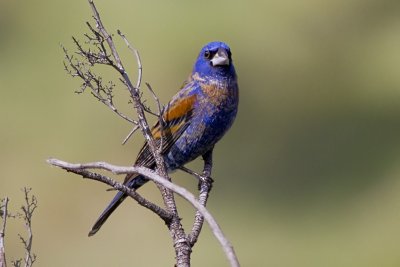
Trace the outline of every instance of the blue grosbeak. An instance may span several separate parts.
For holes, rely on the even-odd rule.
[[[163,121],[161,126],[159,121],[152,129],[153,137],[158,144],[162,143],[162,153],[168,171],[172,171],[195,159],[213,149],[214,145],[220,140],[233,123],[238,109],[238,87],[236,73],[232,61],[230,48],[224,42],[212,42],[203,47],[196,61],[192,72],[179,91],[162,111]],[[122,202],[127,196],[119,191],[114,198],[100,216],[90,231],[89,236],[94,235],[112,213]],[[143,166],[154,169],[156,165],[154,159],[147,142],[140,151],[134,166]],[[137,189],[149,180],[139,174],[128,174],[125,179],[124,184],[130,188]]]

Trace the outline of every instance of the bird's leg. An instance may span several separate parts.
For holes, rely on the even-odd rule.
[[[195,177],[199,182],[199,183],[203,183],[206,182],[211,179],[212,180],[207,182],[211,183],[213,182],[212,178],[203,174],[198,173],[190,169],[183,166],[182,165],[179,169]]]
[[[212,148],[204,154],[203,153],[202,157],[204,161],[204,166],[202,175],[199,178],[199,184],[198,186],[200,191],[201,191],[203,187],[202,185],[205,184],[208,191],[210,191],[212,186],[213,180],[211,177],[212,165],[212,160],[213,148]]]
[[[204,166],[202,174],[196,172],[190,169],[183,166],[179,167],[179,169],[183,171],[192,175],[197,178],[199,183],[198,186],[199,191],[201,191],[202,185],[208,185],[204,188],[210,188],[210,190],[214,181],[211,177],[212,165],[212,150],[214,149],[211,149],[205,153],[202,157],[204,161]]]

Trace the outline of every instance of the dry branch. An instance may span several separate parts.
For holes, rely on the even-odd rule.
[[[33,194],[30,198],[29,194],[31,190],[32,189],[24,187],[23,190],[25,198],[25,203],[26,204],[21,207],[22,212],[22,218],[23,218],[25,222],[25,226],[28,234],[27,238],[25,238],[21,235],[19,235],[20,239],[24,246],[25,250],[25,258],[24,256],[25,267],[31,267],[35,261],[36,260],[36,256],[32,251],[33,234],[32,231],[32,217],[34,212],[37,207],[37,200],[35,196]]]
[[[8,210],[8,204],[9,200],[7,197],[2,200],[2,204],[0,206],[0,214],[2,218],[3,223],[0,229],[0,267],[6,267],[7,264],[5,256],[5,247],[4,240],[7,221],[7,218],[21,218],[24,220],[27,233],[27,238],[24,238],[20,233],[18,236],[24,247],[25,255],[24,257],[16,260],[11,261],[13,267],[32,267],[36,259],[36,255],[32,251],[33,236],[32,227],[32,220],[33,214],[37,207],[37,200],[34,195],[30,196],[31,189],[25,187],[23,189],[25,204],[21,207],[22,213],[11,214]]]
[[[136,86],[133,85],[123,65],[111,36],[104,27],[99,14],[92,0],[88,0],[92,9],[96,23],[96,28],[98,29],[98,33],[102,35],[106,41],[111,51],[112,56],[115,62],[113,66],[118,70],[131,95],[134,106],[138,116],[138,122],[143,135],[155,159],[157,173],[165,179],[170,180],[170,179],[166,170],[163,157],[158,153],[157,147],[148,124],[139,91],[142,79],[142,66],[140,57],[138,51],[131,46],[123,34],[119,30],[118,33],[123,39],[134,54],[136,58],[138,67],[138,76]],[[191,248],[186,240],[186,236],[182,226],[180,220],[174,197],[174,196],[170,190],[162,186],[158,186],[162,195],[163,201],[168,211],[173,214],[172,218],[168,226],[173,240],[176,256],[177,266],[190,266],[190,254]]]
[[[92,169],[102,169],[107,170],[115,174],[127,174],[134,173],[142,175],[155,182],[160,184],[178,194],[190,203],[201,215],[208,223],[212,232],[220,243],[226,255],[232,266],[239,266],[237,258],[232,246],[223,233],[217,222],[204,206],[197,200],[195,196],[186,189],[170,182],[152,170],[144,167],[124,167],[112,165],[104,162],[97,162],[82,164],[75,164],[66,162],[56,159],[48,159],[47,162],[52,165],[56,166],[71,172],[75,172],[81,175],[83,170]],[[104,180],[100,180],[92,176],[91,177],[85,176],[85,177],[103,182],[119,190],[124,187],[128,191],[133,191],[121,184],[117,186],[115,184],[119,184],[111,179]]]
[[[4,240],[6,227],[7,221],[8,207],[8,203],[9,199],[6,197],[3,199],[2,200],[0,208],[0,216],[2,219],[2,224],[0,230],[0,267],[6,267],[7,265],[5,253],[5,244]]]

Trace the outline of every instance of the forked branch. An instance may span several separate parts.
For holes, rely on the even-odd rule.
[[[76,173],[90,179],[98,180],[124,192],[130,192],[131,190],[125,186],[116,182],[111,179],[100,179],[98,174],[93,175],[85,172],[88,169],[103,169],[111,172],[115,174],[128,174],[133,173],[142,175],[155,182],[160,184],[178,194],[190,203],[208,223],[212,232],[221,245],[231,265],[236,267],[240,266],[232,245],[230,243],[223,233],[222,230],[214,218],[206,208],[196,198],[193,194],[186,189],[170,182],[152,170],[144,167],[124,167],[112,165],[104,162],[97,162],[82,164],[75,164],[66,162],[56,159],[48,159],[47,162],[52,165],[59,167],[68,171]]]
[[[8,210],[8,204],[9,200],[6,196],[1,202],[0,207],[0,216],[2,219],[2,224],[0,228],[0,267],[6,267],[7,265],[5,254],[5,245],[4,240],[7,222],[7,218],[21,218],[24,220],[27,233],[27,237],[26,238],[19,234],[19,238],[23,245],[25,254],[23,258],[16,259],[11,261],[13,267],[32,267],[36,259],[36,255],[33,253],[32,248],[33,241],[32,222],[33,214],[37,207],[37,200],[34,195],[30,195],[31,189],[25,187],[23,189],[25,204],[21,207],[22,213],[11,214]]]

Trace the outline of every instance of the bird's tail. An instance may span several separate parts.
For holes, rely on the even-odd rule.
[[[88,235],[89,236],[91,236],[98,232],[101,227],[118,206],[124,201],[127,196],[123,192],[119,191],[112,200],[97,220]],[[141,176],[137,176],[137,177],[129,179],[125,184],[128,187],[136,190],[137,189],[143,185],[148,181],[145,177]]]

